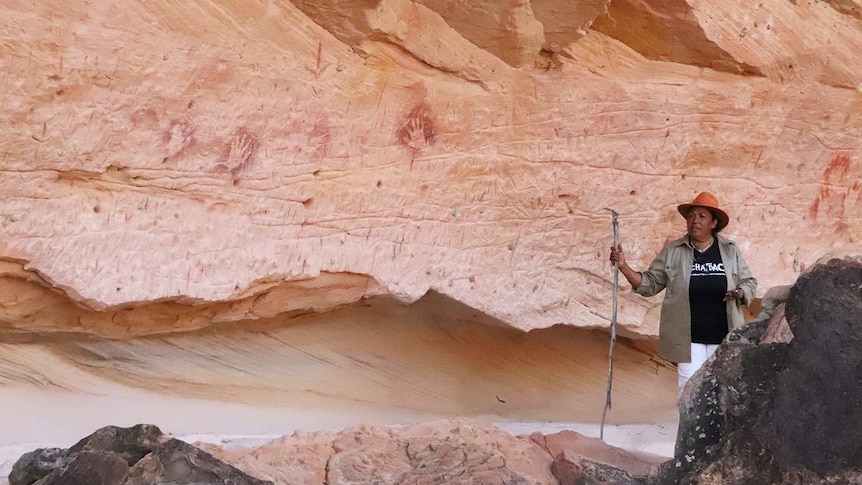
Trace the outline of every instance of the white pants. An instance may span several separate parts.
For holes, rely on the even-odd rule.
[[[720,345],[694,343],[691,343],[691,361],[688,363],[678,363],[678,385],[680,393],[690,378],[715,352]]]

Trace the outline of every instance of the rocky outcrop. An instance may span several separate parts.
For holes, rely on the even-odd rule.
[[[138,425],[131,428],[107,427],[98,430],[68,449],[38,449],[24,455],[15,464],[9,477],[9,485],[142,485],[158,483],[187,484],[206,483],[211,484],[220,483],[234,485],[264,485],[273,483],[256,479],[218,460],[200,449],[176,439],[168,438],[154,425]]]
[[[535,434],[530,437],[516,437],[492,427],[459,421],[439,421],[410,427],[394,428],[368,425],[336,432],[297,433],[251,449],[228,449],[209,444],[196,447],[164,435],[153,425],[140,425],[130,428],[107,427],[98,430],[68,450],[41,449],[25,454],[16,463],[10,476],[10,485],[50,485],[58,484],[118,485],[223,483],[237,485],[401,483],[424,484],[531,484],[540,485],[586,483],[642,483],[646,475],[640,475],[654,463],[599,442],[567,431],[564,436]]]
[[[862,456],[859,445],[862,440],[862,376],[862,355],[859,351],[862,337],[862,262],[836,259],[815,267],[800,278],[790,290],[786,302],[786,320],[792,331],[792,340],[764,342],[770,324],[781,313],[764,314],[764,318],[731,334],[713,358],[687,387],[680,408],[680,426],[674,460],[665,464],[656,483],[701,484],[705,483],[746,484],[859,483],[862,479]],[[780,309],[780,301],[771,308]]]
[[[551,435],[535,433],[530,438],[555,458],[551,465],[551,472],[561,485],[593,485],[606,484],[629,485],[645,484],[649,476],[654,475],[660,461],[659,457],[644,456],[606,445],[598,438],[589,438],[571,431],[565,431]]]

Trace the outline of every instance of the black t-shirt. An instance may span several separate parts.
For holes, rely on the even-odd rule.
[[[726,304],[723,300],[724,296],[727,291],[727,280],[717,242],[715,242],[704,252],[694,249],[694,260],[691,270],[691,275],[689,289],[689,298],[691,314],[691,339],[692,343],[711,344],[720,344],[728,332],[727,321]]]

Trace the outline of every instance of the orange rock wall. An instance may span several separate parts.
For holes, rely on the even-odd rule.
[[[703,190],[715,192],[732,217],[727,233],[740,243],[764,290],[792,282],[801,270],[826,254],[860,252],[860,161],[862,25],[855,2],[782,1],[745,2],[657,1],[552,1],[366,0],[362,2],[258,0],[92,3],[11,1],[1,6],[0,59],[3,110],[0,114],[0,258],[5,259],[0,329],[92,332],[63,319],[36,318],[41,298],[18,299],[25,289],[65,298],[71,320],[94,311],[117,326],[115,314],[145,305],[227,305],[226,322],[261,318],[248,298],[278,301],[262,313],[267,317],[303,310],[321,311],[368,296],[389,294],[410,303],[431,289],[523,331],[555,325],[606,326],[610,316],[610,207],[621,213],[622,239],[633,265],[644,267],[663,243],[684,230],[674,206]],[[631,331],[654,336],[660,301],[622,292],[620,320]],[[117,328],[98,326],[97,335],[140,334],[166,330],[143,311]],[[319,298],[295,299],[293,287],[318,278]]]

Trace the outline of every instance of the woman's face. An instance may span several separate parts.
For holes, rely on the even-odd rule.
[[[711,236],[712,231],[717,225],[718,221],[708,209],[696,206],[689,209],[686,219],[687,225],[687,232],[690,237],[697,241],[707,241]]]

